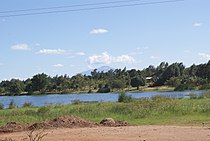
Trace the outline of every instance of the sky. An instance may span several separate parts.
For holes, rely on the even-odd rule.
[[[70,76],[93,68],[97,68],[103,66],[109,66],[113,68],[142,69],[152,65],[156,66],[165,61],[170,63],[181,62],[187,67],[193,64],[207,63],[210,58],[210,15],[209,0],[188,0],[158,4],[153,4],[139,5],[127,7],[87,10],[82,10],[56,13],[36,15],[20,16],[15,16],[7,17],[7,15],[12,15],[37,12],[45,12],[50,10],[26,11],[9,13],[4,11],[44,8],[66,6],[112,2],[119,2],[119,0],[70,0],[32,0],[28,1],[24,0],[0,0],[0,81],[13,78],[22,79],[30,78],[34,75],[40,73],[45,73],[51,76],[68,74]],[[164,0],[143,0],[118,3],[114,3],[107,5],[95,5],[83,7],[69,7],[62,9],[51,9],[51,11],[99,7],[103,6],[107,6],[142,3],[159,2]]]

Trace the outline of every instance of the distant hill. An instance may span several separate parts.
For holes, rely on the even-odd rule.
[[[101,71],[106,72],[107,72],[112,69],[114,70],[114,68],[107,66],[101,66],[103,67],[95,68],[96,70],[97,68],[97,72],[103,72]],[[93,69],[92,69],[85,71],[80,73],[80,74],[84,75],[88,75],[86,76],[91,75],[91,72],[95,70]]]

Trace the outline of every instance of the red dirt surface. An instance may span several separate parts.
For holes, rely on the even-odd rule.
[[[39,129],[44,129],[61,128],[71,128],[88,127],[106,126],[112,127],[125,126],[126,126],[129,124],[125,121],[116,121],[111,118],[108,118],[104,119],[99,123],[91,122],[89,121],[76,116],[62,116],[64,117],[59,117],[52,120],[45,122],[37,123],[31,124],[33,125],[25,124],[19,124],[15,122],[12,122],[8,123],[4,126],[0,127],[0,133],[18,132],[23,131]]]
[[[44,137],[42,141],[210,141],[210,129],[206,127],[189,127],[169,126],[127,126],[123,127],[97,127],[89,128],[91,127],[79,128],[62,128],[52,129],[46,130],[47,136]],[[9,138],[13,139],[16,141],[29,141],[25,132],[15,132],[13,133],[8,133],[0,134],[0,140],[2,139]]]
[[[210,141],[210,128],[206,127],[194,127],[172,126],[126,126],[129,124],[125,121],[116,121],[110,118],[103,119],[100,123],[96,123],[74,116],[64,116],[62,117],[56,118],[47,122],[22,125],[14,122],[11,122],[4,126],[0,128],[0,141],[28,141],[30,137],[26,134],[30,132],[30,131],[34,131],[33,137],[38,133],[42,133],[47,135],[42,138],[42,141]]]

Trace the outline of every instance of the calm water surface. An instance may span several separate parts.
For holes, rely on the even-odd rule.
[[[13,101],[19,107],[20,107],[26,102],[30,102],[34,105],[32,106],[41,106],[55,104],[70,104],[73,102],[71,101],[78,100],[88,102],[98,101],[99,102],[107,102],[109,101],[114,102],[118,100],[118,97],[119,93],[96,93],[92,94],[62,94],[64,95],[58,94],[51,95],[31,96],[0,96],[0,103],[4,105],[4,108],[7,108],[10,102]],[[134,92],[130,93],[128,92],[127,94],[134,98],[149,98],[155,95],[164,95],[169,96],[173,98],[180,98],[187,97],[187,95],[191,93],[195,94],[199,94],[203,91],[186,91],[182,92]]]

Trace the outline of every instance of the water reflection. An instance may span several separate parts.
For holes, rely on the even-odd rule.
[[[65,95],[57,94],[51,95],[31,96],[1,96],[0,99],[0,103],[4,105],[4,108],[7,108],[10,102],[13,101],[19,107],[24,106],[22,105],[26,102],[31,102],[33,106],[42,106],[46,105],[63,104],[70,104],[75,100],[90,102],[96,101],[99,102],[105,102],[109,101],[114,102],[118,100],[118,97],[119,93],[108,93],[104,94],[100,93],[96,93],[94,94],[63,94]],[[128,92],[127,94],[134,98],[149,98],[155,95],[164,95],[173,98],[188,98],[189,96],[189,94],[200,94],[203,92],[201,91],[194,91],[174,92],[160,92],[154,91],[156,92]]]

